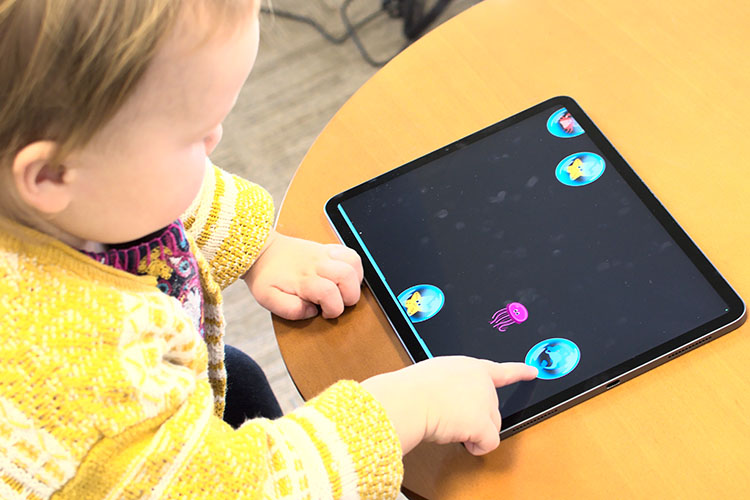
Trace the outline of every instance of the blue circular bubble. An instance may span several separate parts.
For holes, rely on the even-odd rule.
[[[568,156],[561,161],[556,168],[555,173],[558,180],[562,183],[569,186],[581,186],[589,184],[598,179],[603,173],[605,169],[605,163],[602,157],[594,153],[586,152],[580,152]]]
[[[580,360],[580,351],[577,345],[569,340],[561,338],[552,338],[540,342],[533,347],[531,349],[526,356],[525,363],[538,369],[538,378],[547,380],[556,379],[568,374],[577,366]]]
[[[439,312],[445,301],[445,297],[442,291],[438,288],[432,285],[426,284],[421,284],[410,287],[398,295],[398,300],[412,322],[420,322],[429,319]]]
[[[554,136],[562,138],[570,138],[578,136],[584,133],[583,129],[571,115],[566,108],[561,108],[550,116],[547,122],[548,131]]]

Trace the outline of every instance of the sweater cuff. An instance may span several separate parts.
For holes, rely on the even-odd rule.
[[[403,477],[403,466],[400,442],[392,423],[380,403],[359,384],[353,381],[340,381],[288,416],[317,436],[313,441],[318,448],[328,474],[334,498],[394,498],[398,495]],[[322,416],[333,425],[326,429],[327,425],[316,425],[316,420]],[[321,435],[327,431],[332,435]]]

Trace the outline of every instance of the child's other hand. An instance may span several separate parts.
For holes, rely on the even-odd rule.
[[[522,363],[501,363],[461,356],[432,358],[397,371],[376,376],[361,383],[384,407],[395,427],[404,455],[423,440],[441,443],[462,442],[473,455],[487,454],[498,446],[501,423],[496,388],[524,380],[533,380],[537,375],[537,369]]]
[[[335,318],[343,313],[345,306],[354,305],[359,300],[363,271],[361,260],[356,252],[344,246],[336,244],[323,244],[282,235],[273,230],[262,253],[244,277],[250,291],[260,304],[276,315],[292,320],[306,319],[318,315],[318,304],[324,318]]]

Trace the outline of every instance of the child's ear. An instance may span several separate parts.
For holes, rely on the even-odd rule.
[[[56,150],[56,143],[52,141],[36,141],[26,146],[18,152],[14,159],[13,166],[13,176],[16,188],[22,200],[31,207],[44,214],[54,215],[64,210],[70,203],[72,194],[71,185],[75,177],[74,172],[62,164],[53,167],[50,162]]]

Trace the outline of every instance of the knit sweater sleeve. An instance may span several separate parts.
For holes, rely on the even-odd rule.
[[[181,218],[188,233],[192,236],[211,267],[213,278],[222,289],[246,273],[259,254],[271,230],[274,218],[274,210],[272,198],[266,190],[258,185],[226,172],[213,165],[207,159],[207,169],[202,188],[198,196]]]
[[[343,380],[291,414],[276,420],[254,419],[235,431],[211,413],[211,391],[206,384],[199,387],[189,402],[157,428],[128,432],[102,442],[92,449],[75,478],[66,485],[59,497],[72,499],[117,498],[207,498],[258,499],[262,498],[315,499],[389,499],[398,496],[403,470],[398,439],[382,408],[359,384]]]

